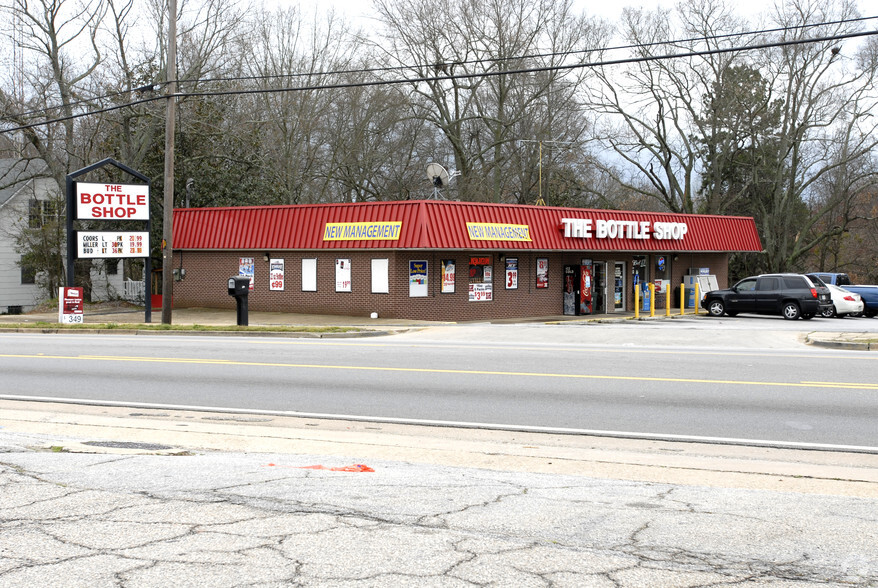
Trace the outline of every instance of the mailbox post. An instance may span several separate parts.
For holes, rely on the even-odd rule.
[[[237,326],[248,326],[248,298],[250,278],[246,276],[235,276],[228,279],[228,292],[230,296],[234,296],[236,300],[237,316]]]

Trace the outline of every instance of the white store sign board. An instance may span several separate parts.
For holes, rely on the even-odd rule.
[[[77,183],[75,189],[76,219],[127,220],[149,220],[149,187],[145,185]]]
[[[77,258],[142,258],[149,256],[149,232],[107,232],[76,231]]]

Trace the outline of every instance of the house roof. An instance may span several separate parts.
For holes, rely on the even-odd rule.
[[[308,205],[175,209],[173,247],[182,250],[248,250],[419,249],[575,251],[761,251],[761,245],[753,218],[534,206],[440,201],[430,200]],[[598,225],[622,230],[621,236],[598,236]],[[668,227],[677,238],[659,238],[660,230]],[[565,237],[565,224],[578,226]],[[681,235],[681,225],[685,225],[685,234]]]
[[[0,158],[0,206],[4,205],[14,197],[30,181],[42,173],[46,169],[46,164],[43,160],[35,159],[7,158]]]

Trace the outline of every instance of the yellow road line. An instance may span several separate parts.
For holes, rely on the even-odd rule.
[[[306,364],[244,361],[218,359],[108,356],[87,355],[67,356],[49,356],[41,354],[0,354],[0,358],[75,360],[181,364],[220,365],[235,367],[266,367],[312,369],[388,372],[448,374],[453,375],[476,375],[530,377],[556,379],[609,380],[620,381],[681,383],[785,387],[830,388],[878,390],[878,385],[871,383],[809,382],[777,382],[688,378],[677,378],[646,376],[635,376],[502,371],[443,369],[439,368],[416,368],[377,366],[354,366],[323,364]]]

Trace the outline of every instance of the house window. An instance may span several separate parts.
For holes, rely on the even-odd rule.
[[[58,215],[58,209],[56,201],[32,199],[29,202],[29,207],[28,224],[29,228],[41,228],[53,220],[57,219]]]
[[[21,284],[26,285],[31,285],[36,283],[35,280],[36,272],[35,268],[31,265],[25,262],[23,256],[20,262],[21,276]]]
[[[118,275],[118,260],[105,260],[106,270],[106,275]]]

